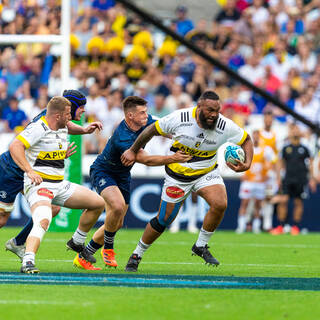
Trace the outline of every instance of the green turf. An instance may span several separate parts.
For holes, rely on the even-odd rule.
[[[183,319],[303,319],[320,319],[320,291],[221,289],[133,288],[119,287],[10,285],[1,284],[0,289],[0,319],[57,319],[92,319],[96,318],[107,319],[107,314],[112,313],[112,319]],[[297,277],[320,278],[320,234],[311,234],[294,237],[288,235],[275,237],[266,234],[256,235],[251,234],[239,235],[229,232],[218,231],[213,237],[210,243],[213,253],[222,264],[217,268],[210,268],[204,265],[200,258],[191,256],[190,249],[197,236],[182,232],[175,234],[165,233],[149,250],[145,255],[139,269],[139,274],[225,276],[248,277]],[[36,264],[42,272],[85,272],[72,267],[73,252],[65,252],[65,243],[70,237],[72,233],[47,233],[37,256]],[[124,274],[124,267],[142,232],[123,230],[118,233],[116,240],[117,259],[119,266],[117,270],[103,269],[100,273]],[[3,251],[0,260],[0,272],[8,272],[18,271],[20,267],[19,260],[11,253]],[[17,229],[5,228],[0,231],[0,245],[3,246],[6,240],[15,235]],[[98,266],[104,267],[98,255]]]

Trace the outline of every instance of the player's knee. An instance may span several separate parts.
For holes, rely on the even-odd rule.
[[[34,211],[32,217],[34,224],[29,236],[33,236],[41,239],[39,240],[41,241],[45,233],[48,229],[50,225],[52,218],[52,212],[51,207],[47,206],[39,206],[34,209]]]
[[[104,210],[105,206],[105,204],[104,200],[100,195],[98,199],[96,202],[96,206],[95,210],[100,213]]]
[[[159,233],[163,233],[165,230],[166,228],[167,227],[161,224],[160,223],[157,217],[154,217],[154,218],[150,220],[150,224],[153,229]]]
[[[215,201],[212,206],[211,209],[216,213],[218,213],[223,214],[225,211],[227,207],[227,201],[223,199],[218,199],[220,200]]]
[[[60,206],[52,205],[52,217],[54,217],[58,215],[61,209],[61,208]]]

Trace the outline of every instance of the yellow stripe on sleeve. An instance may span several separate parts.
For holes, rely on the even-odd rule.
[[[246,139],[248,134],[247,133],[245,130],[242,138],[237,144],[240,145],[242,145],[245,140]]]
[[[159,121],[158,119],[155,123],[155,127],[159,134],[163,135],[161,136],[166,136],[166,134],[162,131],[161,127],[160,129]]]
[[[27,150],[29,148],[30,146],[29,142],[23,137],[24,136],[18,135],[16,138],[23,143]]]

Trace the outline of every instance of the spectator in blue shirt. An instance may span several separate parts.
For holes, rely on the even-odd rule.
[[[26,126],[28,122],[28,119],[26,115],[23,111],[18,108],[18,102],[17,98],[13,97],[10,98],[9,106],[5,108],[4,109],[2,115],[2,119],[6,121],[7,123],[7,127],[9,132],[14,130],[17,126]]]
[[[115,4],[114,0],[93,0],[92,4],[92,8],[102,11],[105,11],[115,6]]]
[[[20,65],[19,61],[15,58],[9,62],[8,70],[5,76],[8,86],[8,95],[10,96],[15,94],[17,90],[21,87],[25,79],[25,77],[24,73],[20,71]]]
[[[177,18],[175,22],[176,30],[180,35],[184,36],[190,31],[194,29],[194,25],[192,21],[189,19],[187,19],[187,14],[188,10],[187,7],[183,6],[178,6],[175,11]]]

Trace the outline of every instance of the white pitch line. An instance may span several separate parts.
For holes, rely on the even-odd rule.
[[[258,267],[262,268],[266,267],[279,268],[312,268],[310,269],[318,268],[318,266],[310,265],[300,265],[278,264],[250,264],[225,263],[221,263],[221,266],[230,266],[251,267]],[[140,263],[144,264],[165,265],[199,265],[203,263],[201,261],[197,262],[163,262],[157,261],[159,262],[153,262],[143,261]],[[43,259],[39,258],[41,259],[37,259],[37,261],[46,262],[56,262],[69,263],[73,262],[73,260],[51,259]],[[17,259],[1,259],[0,257],[0,261],[17,261]]]
[[[304,249],[306,248],[315,249],[320,248],[320,245],[316,245],[296,244],[287,244],[279,243],[275,244],[261,243],[245,243],[223,242],[219,242],[213,241],[213,244],[217,246],[231,246],[235,247],[239,246],[241,247],[245,247],[278,248],[300,248]],[[162,245],[190,245],[190,242],[182,241],[159,241],[155,244]],[[117,243],[130,244],[137,244],[137,241],[116,240]],[[62,239],[46,239],[43,241],[48,242],[66,242],[66,240]]]
[[[55,301],[39,300],[0,300],[0,304],[8,305],[9,304],[15,304],[36,305],[42,304],[43,305],[75,305],[79,306],[79,302],[63,301],[59,302]],[[91,302],[81,302],[80,306],[89,306],[94,304]]]

